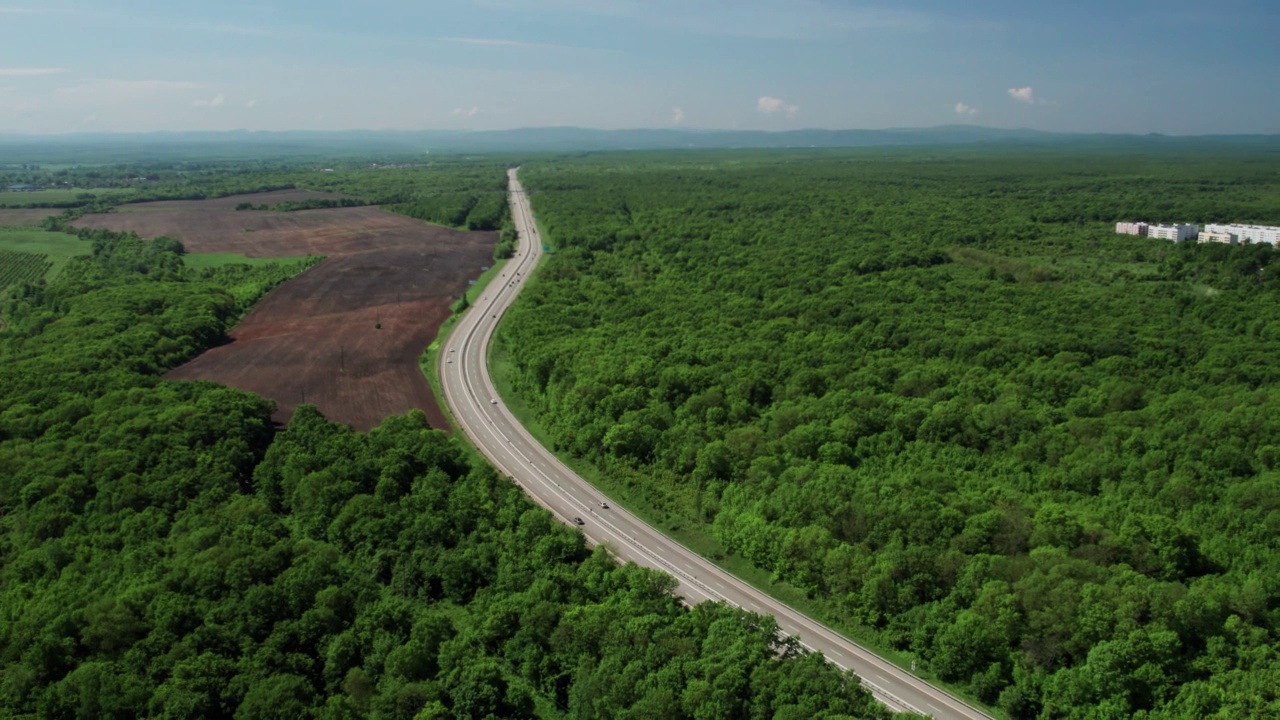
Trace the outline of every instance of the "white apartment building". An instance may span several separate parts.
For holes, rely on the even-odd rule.
[[[1231,244],[1236,244],[1238,240],[1236,236],[1226,232],[1216,232],[1207,230],[1201,231],[1198,235],[1198,243],[1204,243],[1215,242]]]
[[[1143,236],[1147,235],[1148,227],[1147,223],[1137,222],[1121,222],[1116,224],[1116,233],[1119,234]]]
[[[1280,227],[1272,226],[1243,225],[1235,224],[1209,224],[1204,227],[1207,232],[1226,234],[1233,236],[1233,242],[1246,243],[1265,243],[1273,245],[1280,245]]]
[[[1196,238],[1199,230],[1198,226],[1191,224],[1173,224],[1171,225],[1149,225],[1147,229],[1147,236],[1156,239],[1162,239],[1176,242],[1180,242],[1194,238]]]

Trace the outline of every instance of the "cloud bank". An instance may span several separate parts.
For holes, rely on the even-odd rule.
[[[1008,93],[1014,100],[1028,104],[1035,104],[1034,92],[1032,87],[1028,86],[1027,87],[1013,88],[1008,89]]]
[[[798,114],[800,109],[798,105],[788,104],[783,100],[779,98],[768,96],[763,96],[758,99],[757,109],[760,113],[769,114],[784,113],[787,118],[794,119]]]

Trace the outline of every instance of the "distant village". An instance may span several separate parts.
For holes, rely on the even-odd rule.
[[[1139,222],[1122,222],[1116,224],[1116,234],[1134,235],[1179,242],[1194,240],[1201,243],[1214,242],[1233,244],[1268,244],[1280,247],[1280,227],[1270,226],[1230,224],[1208,224],[1201,228],[1194,224],[1150,224]]]

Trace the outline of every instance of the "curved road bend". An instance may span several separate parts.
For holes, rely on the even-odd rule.
[[[853,670],[876,698],[895,711],[911,711],[941,719],[976,720],[991,717],[951,694],[916,677],[733,576],[612,503],[602,507],[609,500],[540,445],[513,416],[498,395],[488,369],[487,351],[499,319],[515,298],[541,255],[542,246],[527,198],[514,170],[509,171],[511,209],[519,235],[517,255],[498,278],[494,278],[441,346],[439,366],[443,394],[460,429],[494,465],[520,485],[534,499],[569,524],[582,519],[581,530],[592,543],[606,543],[619,558],[672,574],[678,581],[677,592],[690,604],[707,600],[720,601],[757,613],[773,615],[782,631],[797,638],[805,648],[818,651],[840,668]]]

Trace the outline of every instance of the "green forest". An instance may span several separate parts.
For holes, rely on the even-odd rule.
[[[500,329],[509,382],[560,451],[591,464],[664,517],[807,593],[824,619],[914,658],[923,673],[948,681],[1015,718],[1232,718],[1280,716],[1280,286],[1280,254],[1269,246],[1179,244],[1112,234],[1117,220],[1280,223],[1277,156],[1220,149],[1125,154],[995,149],[612,154],[524,165],[520,175],[553,249]]]
[[[19,718],[427,719],[432,718],[888,718],[856,680],[778,636],[773,621],[716,604],[687,609],[670,593],[674,582],[662,574],[615,562],[527,499],[518,488],[415,413],[390,419],[366,435],[326,421],[311,406],[300,407],[286,431],[271,426],[271,404],[254,395],[204,382],[166,382],[162,373],[226,339],[226,331],[266,292],[316,261],[188,269],[180,243],[85,229],[86,256],[69,259],[54,279],[17,282],[0,310],[8,324],[0,333],[0,716]]]

